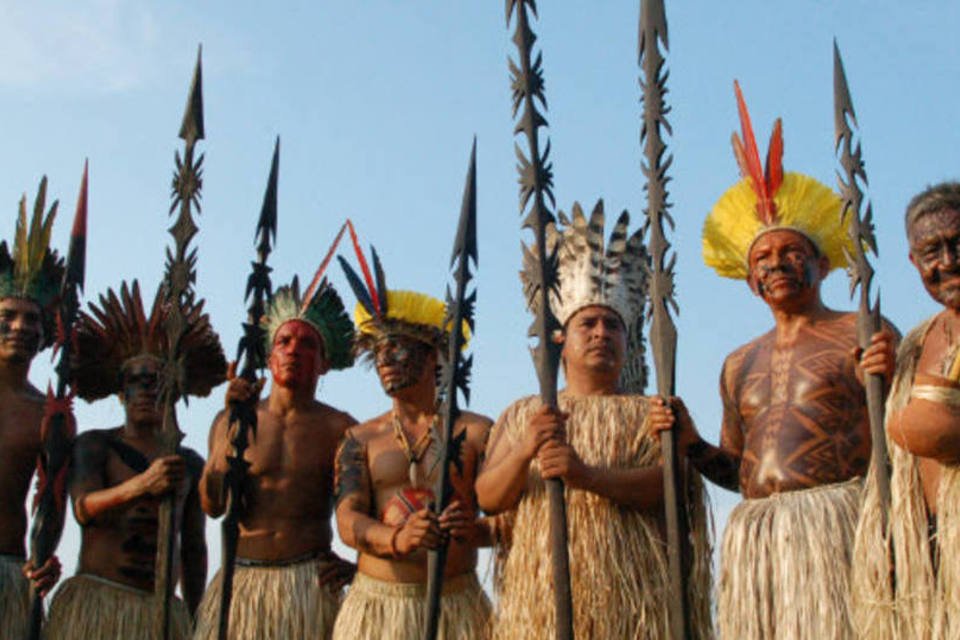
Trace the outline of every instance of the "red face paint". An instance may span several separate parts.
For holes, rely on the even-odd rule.
[[[275,384],[289,388],[315,384],[318,378],[327,368],[321,337],[315,329],[303,321],[293,320],[284,324],[276,331],[269,360],[269,365]]]

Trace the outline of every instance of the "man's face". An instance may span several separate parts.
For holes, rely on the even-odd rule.
[[[41,310],[38,304],[29,300],[20,298],[5,298],[0,301],[0,359],[16,362],[29,362],[38,351],[43,337],[43,331]]]
[[[385,335],[378,340],[374,347],[375,366],[384,391],[389,395],[414,385],[421,381],[424,375],[432,375],[433,369],[428,363],[436,364],[436,350],[425,343],[407,336],[397,335]]]
[[[315,385],[319,376],[326,372],[329,368],[325,355],[322,339],[315,329],[305,322],[294,320],[284,324],[276,331],[268,363],[275,384],[289,388],[296,388],[305,385]]]
[[[592,305],[579,310],[567,321],[563,341],[562,357],[568,370],[572,368],[584,369],[601,373],[614,373],[618,375],[624,364],[627,340],[626,329],[619,315],[606,306]]]
[[[908,230],[908,240],[910,248],[910,260],[917,267],[925,288],[932,297],[946,307],[960,312],[960,241],[960,212],[953,209],[946,209],[941,211],[926,214],[914,221]]]
[[[814,301],[819,295],[819,285],[829,271],[829,260],[818,252],[810,240],[800,233],[787,229],[777,229],[763,234],[753,244],[748,257],[749,269],[748,282],[752,290],[772,307],[801,305]]]
[[[161,363],[156,358],[149,356],[140,356],[129,360],[124,364],[121,376],[122,385],[121,392],[121,399],[124,405],[128,421],[138,423],[159,422],[162,417],[161,409],[158,404]]]

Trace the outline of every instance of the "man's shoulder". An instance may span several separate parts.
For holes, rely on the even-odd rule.
[[[389,411],[359,423],[355,423],[346,430],[344,438],[350,438],[364,444],[383,434],[390,426],[390,413]]]
[[[469,411],[461,411],[459,416],[457,422],[465,425],[469,428],[474,426],[486,428],[490,427],[493,423],[492,419],[487,416],[477,413]]]
[[[347,412],[327,404],[316,400],[313,406],[313,411],[318,418],[326,422],[340,426],[345,429],[349,427],[357,424],[357,420]]]
[[[106,454],[109,450],[111,441],[115,439],[117,429],[88,429],[78,434],[74,440],[73,446],[75,455],[81,455],[88,459],[92,456],[97,457]]]
[[[188,469],[195,472],[199,475],[203,468],[205,463],[204,457],[194,449],[187,447],[178,447],[178,454],[184,459]]]

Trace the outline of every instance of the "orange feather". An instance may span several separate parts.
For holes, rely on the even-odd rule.
[[[373,303],[377,315],[381,316],[381,307],[376,287],[373,280],[368,264],[359,245],[358,239],[353,224],[348,220],[348,227],[353,245],[359,264]]]
[[[766,184],[767,192],[771,198],[778,192],[783,180],[783,167],[782,162],[783,158],[784,146],[782,132],[782,121],[778,117],[774,124],[766,159]]]

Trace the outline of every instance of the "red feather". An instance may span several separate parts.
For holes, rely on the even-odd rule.
[[[341,228],[315,274],[303,297],[301,311],[305,310],[309,305],[319,286],[322,277],[339,244],[348,225],[352,226],[348,220]]]
[[[772,199],[772,193],[768,189],[768,183],[765,178],[753,129],[749,114],[738,82],[734,80],[734,86],[743,138],[742,146],[738,149],[735,142],[735,153],[739,162],[745,163],[747,167],[741,167],[741,172],[745,168],[758,199],[757,204],[757,214],[763,224],[770,225],[775,222],[775,210]]]
[[[372,300],[377,316],[381,316],[381,307],[376,287],[373,280],[369,267],[360,247],[355,229],[351,221],[348,219],[347,223],[353,245],[361,270]]]
[[[766,183],[767,193],[772,197],[779,189],[783,180],[783,167],[782,163],[784,148],[782,132],[782,122],[779,117],[774,124],[766,159]]]

